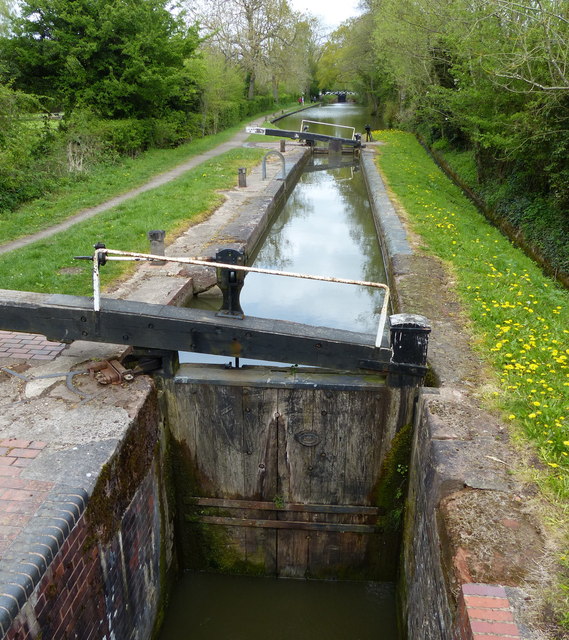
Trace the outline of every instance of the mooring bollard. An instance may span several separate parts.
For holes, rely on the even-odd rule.
[[[286,141],[283,139],[281,139],[280,142],[280,152],[283,153],[286,151]]]
[[[422,384],[426,370],[427,360],[428,338],[431,328],[428,321],[424,316],[412,314],[396,314],[389,317],[392,354],[391,360],[392,370],[388,377],[388,385],[394,387],[416,387]]]
[[[153,255],[165,256],[165,230],[152,230],[147,233],[148,238],[150,242],[150,253]],[[150,264],[157,266],[166,264],[166,261],[153,260]]]
[[[238,183],[239,187],[245,187],[247,186],[246,181],[246,168],[239,168],[238,171]]]
[[[243,319],[244,315],[243,311],[240,305],[240,293],[244,283],[245,272],[220,267],[216,269],[217,275],[217,283],[223,294],[223,300],[221,309],[216,315]],[[215,260],[217,262],[227,264],[233,264],[243,266],[245,261],[245,257],[244,253],[233,249],[224,249],[216,253]]]

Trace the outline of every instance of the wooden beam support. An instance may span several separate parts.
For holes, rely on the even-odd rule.
[[[217,516],[186,516],[186,521],[207,524],[256,528],[279,529],[312,531],[371,534],[380,532],[374,525],[365,525],[333,523],[275,520],[267,520],[244,518],[236,518]]]
[[[375,336],[342,330],[306,325],[285,321],[248,317],[241,319],[219,317],[208,311],[103,298],[101,311],[94,312],[91,298],[4,290],[0,290],[0,329],[45,335],[48,339],[60,342],[72,342],[78,340],[128,345],[143,348],[204,353],[216,355],[292,363],[347,371],[370,370],[385,372],[389,371],[390,349],[374,347]]]
[[[184,500],[184,504],[199,507],[210,507],[224,509],[244,509],[283,512],[295,512],[329,514],[341,514],[375,516],[384,515],[378,507],[359,505],[327,505],[321,504],[287,503],[279,506],[276,502],[245,500],[223,499],[218,498],[198,497],[191,497]]]

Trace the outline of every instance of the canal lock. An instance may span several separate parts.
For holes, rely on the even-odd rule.
[[[176,492],[176,535],[181,570],[186,571],[373,583],[394,584],[398,573],[417,377],[401,376],[361,375],[342,374],[269,363],[242,361],[239,369],[225,359],[225,365],[194,362],[193,354],[181,354],[182,365],[175,378],[163,381]],[[360,163],[343,160],[332,170],[323,159],[312,161],[282,212],[259,244],[254,264],[264,267],[386,281],[386,275]],[[377,325],[380,298],[338,285],[335,290],[299,294],[291,284],[249,273],[241,303],[248,314],[370,332]],[[220,308],[219,295],[204,295],[193,302],[208,308]],[[356,221],[338,221],[335,211],[342,217],[350,208]],[[424,352],[426,327],[418,326]],[[314,241],[314,233],[322,237],[320,243]],[[394,610],[385,615],[394,621]]]
[[[370,620],[368,637],[398,638],[396,629],[385,631],[394,617],[392,584],[366,578],[387,575],[397,563],[397,598],[402,634],[414,640],[470,640],[473,634],[468,599],[491,598],[484,625],[492,625],[489,615],[509,616],[508,629],[517,632],[510,603],[525,602],[522,590],[514,588],[540,549],[540,532],[528,521],[503,461],[509,459],[500,421],[481,410],[460,384],[472,382],[467,339],[444,313],[449,299],[441,266],[427,256],[414,254],[374,165],[373,152],[363,151],[359,171],[349,172],[329,202],[345,203],[347,185],[357,173],[365,177],[373,221],[377,226],[396,312],[423,309],[435,326],[429,357],[443,386],[439,389],[393,384],[380,375],[327,373],[290,365],[224,367],[185,363],[171,379],[140,376],[104,395],[86,427],[97,431],[112,414],[111,436],[65,452],[48,452],[43,462],[62,475],[45,506],[29,522],[29,534],[7,559],[15,566],[4,577],[6,588],[0,599],[0,626],[9,640],[31,637],[67,637],[135,640],[156,638],[163,623],[167,634],[172,611],[199,608],[177,626],[171,635],[212,638],[233,637],[236,629],[250,639],[269,630],[272,638],[356,637],[353,622],[368,615],[356,605],[381,592],[391,598],[390,610]],[[254,246],[265,229],[269,210],[286,197],[300,155],[308,156],[308,149],[295,146],[285,180],[270,181],[260,204],[248,208],[246,230]],[[176,275],[153,273],[152,288],[164,287],[160,320],[177,323],[184,314],[175,306],[192,286],[185,268]],[[369,246],[355,230],[339,232],[332,214],[313,233],[288,237],[287,252],[269,251],[285,264],[305,238],[335,234],[359,246],[351,255],[343,241],[343,255],[359,256]],[[259,573],[329,578],[325,580],[284,580],[232,577],[226,586],[215,574],[186,572],[191,591],[170,590],[186,564],[194,566]],[[389,546],[392,561],[375,562],[377,548],[324,542],[344,535],[386,541],[399,523],[404,502],[404,535],[394,537],[402,553]],[[75,300],[60,317],[70,335],[84,336],[91,309],[77,313]],[[354,311],[355,300],[338,294],[329,303],[312,305],[318,311],[331,308],[337,321]],[[524,552],[511,562],[481,564],[485,554],[521,548]],[[465,520],[486,547],[463,550]],[[193,337],[184,330],[161,334],[165,344],[178,350],[181,336]],[[183,526],[200,541],[178,554]],[[42,318],[41,296],[35,295],[27,319]],[[271,286],[261,294],[261,301],[286,299]],[[380,436],[374,429],[372,411],[388,426]],[[213,631],[210,621],[229,620],[224,631]],[[293,321],[301,307],[289,290]],[[357,313],[357,323],[369,321],[374,311]],[[102,336],[94,325],[88,334],[108,340],[110,325]],[[354,340],[375,328],[358,325]],[[271,591],[268,585],[294,589],[295,594]],[[48,300],[47,307],[64,310],[63,301]],[[322,587],[317,618],[314,586]],[[238,518],[264,526],[236,526]],[[123,323],[118,323],[118,338],[126,339]],[[229,237],[241,231],[236,220]],[[271,610],[275,616],[267,621],[261,614]],[[317,314],[309,322],[326,325]],[[245,313],[258,313],[246,301]],[[409,369],[390,372],[404,377]],[[65,453],[69,465],[59,464]]]

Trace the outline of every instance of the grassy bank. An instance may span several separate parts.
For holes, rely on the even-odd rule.
[[[376,133],[377,139],[386,143],[380,154],[380,165],[391,187],[408,213],[414,229],[422,236],[429,250],[449,264],[457,277],[460,294],[480,340],[482,354],[494,367],[498,389],[495,401],[508,421],[520,427],[520,431],[536,445],[541,458],[551,471],[547,482],[559,497],[569,498],[569,413],[567,405],[569,394],[569,293],[544,276],[538,267],[485,219],[455,185],[440,171],[411,134],[390,131]]]
[[[110,248],[132,251],[148,252],[147,231],[154,229],[165,229],[167,242],[183,228],[199,221],[218,206],[224,198],[218,191],[236,186],[238,167],[253,167],[261,161],[264,150],[238,148],[202,164],[166,185],[147,192],[89,220],[75,225],[69,230],[0,257],[0,284],[2,288],[30,291],[62,293],[74,295],[91,295],[91,262],[73,260],[74,255],[92,255],[94,242],[103,241]],[[124,273],[133,263],[110,262],[102,271],[102,285],[107,284]]]
[[[197,139],[172,149],[151,149],[133,158],[123,157],[118,161],[108,164],[99,164],[57,190],[27,204],[22,206],[15,211],[0,211],[0,244],[25,236],[54,225],[84,209],[98,205],[115,196],[126,192],[144,184],[154,176],[170,170],[195,156],[206,152],[227,141],[245,127],[245,122],[216,134]]]
[[[476,338],[474,347],[489,364],[495,375],[489,382],[494,391],[486,399],[494,409],[501,411],[513,437],[535,448],[538,459],[528,469],[531,479],[539,483],[555,507],[554,526],[562,536],[566,536],[569,511],[569,324],[569,292],[544,275],[539,268],[492,225],[439,169],[411,134],[394,131],[374,132],[374,138],[385,143],[380,149],[378,164],[389,185],[406,211],[412,228],[421,236],[425,249],[443,260],[455,276],[459,292]],[[561,589],[558,600],[562,621],[569,629],[569,615],[561,609],[568,603],[569,587],[565,578],[561,577]],[[569,554],[560,558],[560,564],[569,567]]]
[[[567,276],[569,272],[569,224],[566,216],[546,198],[528,193],[525,184],[526,177],[512,176],[508,180],[489,179],[479,182],[474,152],[470,150],[457,151],[441,140],[433,144],[432,150],[450,169],[457,177],[485,206],[494,220],[511,227],[510,235],[523,243],[546,263],[553,273]]]

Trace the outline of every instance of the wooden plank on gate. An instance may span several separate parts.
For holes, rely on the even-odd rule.
[[[315,504],[291,503],[280,505],[274,502],[246,500],[236,500],[215,498],[199,497],[191,497],[185,499],[185,503],[190,505],[232,509],[253,509],[271,511],[287,511],[298,512],[338,514],[351,514],[376,516],[380,515],[380,510],[378,507],[359,505],[335,505]]]
[[[312,522],[268,520],[241,518],[236,518],[220,516],[190,516],[186,515],[186,521],[194,523],[199,523],[219,525],[256,528],[279,529],[314,531],[339,532],[369,534],[378,532],[375,526],[367,525],[332,523]]]

